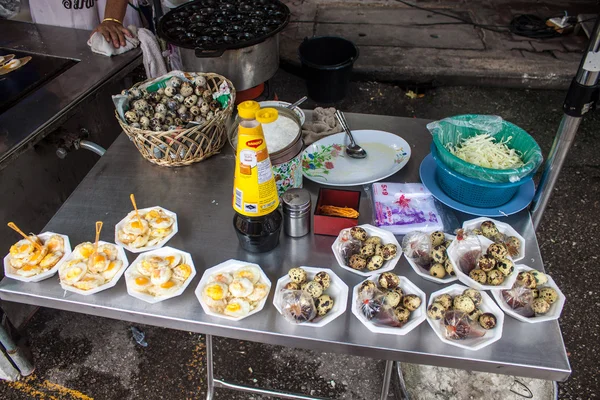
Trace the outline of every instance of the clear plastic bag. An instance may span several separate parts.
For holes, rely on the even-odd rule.
[[[405,235],[402,241],[402,249],[406,257],[412,260],[416,264],[428,270],[432,261],[430,256],[432,248],[430,237],[430,235],[420,231],[414,231]]]
[[[536,314],[533,310],[532,305],[534,298],[532,290],[528,288],[523,286],[515,285],[511,290],[502,290],[502,296],[507,305],[513,309],[516,313],[525,317],[532,317]]]
[[[483,337],[485,335],[486,331],[475,322],[470,319],[467,313],[460,311],[451,310],[445,312],[444,317],[440,320],[444,330],[444,334],[447,339],[454,340],[466,340],[466,339]]]
[[[406,323],[399,320],[395,313],[394,308],[386,304],[385,299],[385,293],[379,289],[369,288],[368,289],[361,291],[357,297],[358,307],[366,318],[375,324],[396,327],[401,327]]]
[[[522,129],[498,116],[469,114],[456,116],[429,123],[426,127],[432,135],[440,159],[451,169],[467,177],[493,183],[501,183],[516,182],[535,173],[543,161],[541,149],[534,139]],[[506,142],[507,147],[515,150],[519,153],[524,165],[517,168],[501,169],[494,169],[482,167],[465,161],[452,154],[447,148],[457,146],[463,140],[481,134],[488,134],[497,142]]]
[[[300,290],[283,290],[280,295],[278,301],[282,316],[288,321],[295,324],[300,324],[312,321],[317,315],[317,310],[313,298],[307,292]]]
[[[455,245],[457,257],[457,267],[460,268],[463,273],[468,275],[472,270],[477,268],[477,264],[480,257],[485,254],[484,248],[478,236],[477,235],[469,234],[462,230],[458,230],[456,233]]]

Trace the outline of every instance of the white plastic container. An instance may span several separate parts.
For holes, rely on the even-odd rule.
[[[124,225],[134,211],[131,212],[125,217],[115,225],[115,243],[133,253],[140,253],[154,250],[163,247],[178,231],[178,227],[177,214],[159,206],[154,206],[156,207],[150,207],[137,210],[142,215],[154,209],[158,209],[161,210],[170,217],[175,219],[172,226],[172,232],[155,245],[153,246],[148,246],[137,248],[127,245],[119,240],[118,235],[119,230],[121,230]]]

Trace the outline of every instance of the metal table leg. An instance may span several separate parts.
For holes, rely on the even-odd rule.
[[[383,400],[387,400],[388,396],[392,373],[394,362],[395,361],[386,361],[386,363],[383,380],[382,390],[380,399]]]
[[[206,400],[212,400],[214,395],[214,387],[213,364],[213,352],[212,339],[212,335],[205,335],[206,358],[207,380],[207,393]]]

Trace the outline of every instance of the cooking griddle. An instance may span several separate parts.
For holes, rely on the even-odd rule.
[[[2,113],[17,103],[22,99],[71,67],[76,64],[76,61],[69,59],[25,52],[4,48],[0,48],[0,55],[15,54],[15,59],[19,59],[30,55],[32,58],[27,64],[20,68],[7,74],[0,76],[0,113]]]

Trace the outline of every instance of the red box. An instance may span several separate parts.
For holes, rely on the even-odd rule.
[[[353,227],[358,225],[358,218],[351,218],[335,216],[329,216],[321,214],[319,210],[322,205],[328,205],[340,207],[348,207],[359,211],[361,191],[352,191],[320,188],[314,213],[313,232],[316,234],[334,236],[338,236],[339,232],[344,229]]]

